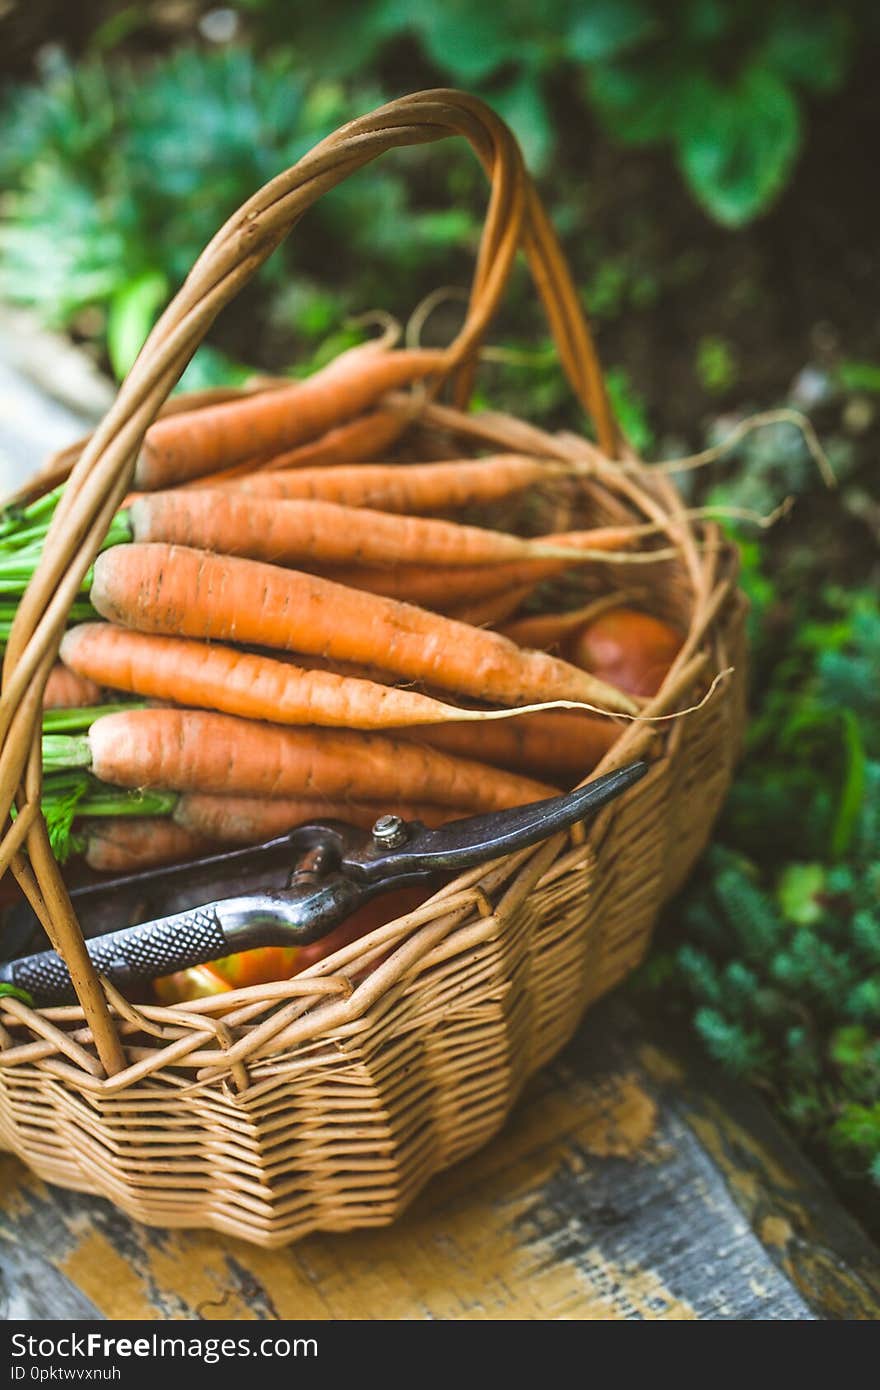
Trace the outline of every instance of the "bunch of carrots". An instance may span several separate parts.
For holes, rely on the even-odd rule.
[[[533,488],[546,489],[569,470],[558,462],[511,454],[411,463],[387,461],[408,419],[381,398],[437,370],[439,354],[370,343],[351,350],[305,381],[161,419],[149,429],[135,468],[135,489],[114,521],[75,608],[44,698],[44,806],[58,857],[79,854],[93,870],[117,873],[195,856],[216,847],[259,842],[307,820],[336,816],[366,827],[386,811],[432,823],[540,799],[577,783],[607,752],[620,730],[615,715],[634,716],[659,686],[683,639],[668,625],[605,594],[576,611],[521,616],[543,584],[587,562],[637,550],[644,527],[606,527],[527,538],[461,520]],[[0,637],[39,557],[62,485],[0,519]],[[159,996],[173,999],[291,974],[315,957],[310,952],[254,952],[162,983]],[[346,924],[325,949],[376,921]]]

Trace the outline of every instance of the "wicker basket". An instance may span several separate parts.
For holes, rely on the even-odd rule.
[[[166,1226],[211,1227],[269,1247],[314,1231],[384,1224],[401,1212],[431,1175],[473,1151],[499,1130],[526,1079],[565,1043],[588,1006],[642,959],[660,903],[680,885],[703,846],[727,788],[743,722],[743,604],[735,588],[735,560],[710,527],[695,528],[667,477],[634,461],[621,446],[570,275],[510,133],[486,106],[457,92],[434,91],[402,99],[344,127],[254,196],[216,235],[153,333],[101,426],[55,473],[77,459],[42,561],[18,612],[3,672],[0,792],[7,813],[0,868],[14,872],[70,967],[81,1005],[35,1011],[8,997],[0,1002],[0,1142],[52,1183],[103,1194],[139,1221]],[[735,669],[698,711],[665,723],[629,723],[598,773],[644,753],[654,764],[646,778],[590,825],[460,877],[419,907],[284,983],[253,987],[176,1007],[131,1006],[94,975],[39,812],[41,696],[71,602],[129,485],[139,441],[158,414],[218,399],[218,393],[164,401],[211,322],[320,194],[388,148],[432,141],[454,134],[466,136],[489,176],[491,195],[466,322],[449,350],[445,379],[400,405],[411,417],[405,437],[408,458],[493,447],[583,463],[582,500],[598,523],[648,519],[661,523],[679,558],[639,567],[652,608],[687,631],[687,642],[646,714],[666,714],[694,701],[723,666]],[[524,248],[551,324],[562,367],[594,421],[599,446],[574,436],[550,435],[507,415],[462,413],[476,358],[519,247]],[[437,403],[443,387],[454,404]]]

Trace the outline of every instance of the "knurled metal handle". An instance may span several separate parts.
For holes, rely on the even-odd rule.
[[[228,945],[215,906],[207,906],[94,938],[87,942],[88,953],[98,973],[108,976],[119,989],[126,992],[158,977],[220,957],[228,951]],[[7,964],[0,969],[0,979],[26,991],[41,1007],[76,1002],[76,995],[67,966],[56,952],[48,950]]]

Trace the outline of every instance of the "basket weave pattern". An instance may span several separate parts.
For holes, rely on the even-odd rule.
[[[136,1219],[163,1226],[207,1226],[266,1245],[279,1245],[313,1231],[383,1224],[400,1212],[433,1173],[470,1153],[499,1129],[527,1078],[565,1043],[589,1005],[642,959],[659,906],[682,882],[703,846],[727,789],[744,719],[743,603],[735,588],[735,561],[711,527],[694,527],[669,480],[625,455],[609,411],[599,368],[567,269],[509,132],[485,106],[453,92],[404,98],[346,127],[261,191],[219,232],[155,330],[107,417],[89,441],[58,462],[58,472],[75,463],[45,554],[10,635],[0,706],[0,795],[18,807],[0,846],[0,867],[13,871],[72,970],[80,1005],[35,1011],[13,999],[0,1000],[0,1146],[15,1151],[48,1181],[104,1194]],[[39,703],[70,603],[124,494],[143,433],[160,412],[197,406],[206,397],[164,399],[215,316],[321,192],[392,145],[421,143],[451,134],[468,137],[491,181],[490,202],[466,322],[448,352],[448,380],[456,403],[464,404],[476,358],[519,247],[524,247],[556,338],[561,364],[595,422],[599,446],[574,436],[548,434],[509,416],[468,414],[433,399],[441,383],[399,405],[408,415],[407,454],[427,457],[453,439],[458,454],[490,447],[581,464],[580,502],[597,525],[646,520],[660,524],[678,557],[639,566],[639,581],[656,612],[688,633],[684,646],[646,715],[665,715],[692,703],[719,670],[734,669],[705,705],[676,721],[627,725],[597,774],[643,754],[653,761],[649,775],[590,824],[462,876],[408,915],[377,929],[288,981],[243,989],[173,1008],[130,1004],[93,973],[39,814]],[[612,564],[590,566],[610,589],[618,579]]]

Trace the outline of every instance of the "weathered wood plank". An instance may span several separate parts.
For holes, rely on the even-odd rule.
[[[129,1222],[104,1201],[44,1187],[8,1157],[0,1163],[0,1285],[6,1317],[204,1318],[705,1319],[809,1319],[819,1317],[876,1317],[880,1306],[877,1254],[754,1099],[687,1075],[679,1060],[645,1037],[618,1005],[596,1009],[560,1060],[533,1081],[505,1132],[483,1152],[436,1180],[402,1220],[389,1229],[311,1238],[287,1250],[265,1252],[209,1233],[150,1230]]]

